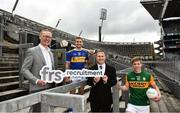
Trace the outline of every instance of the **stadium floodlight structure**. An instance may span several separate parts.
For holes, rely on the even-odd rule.
[[[55,27],[56,28],[57,28],[61,20],[62,19],[58,19],[58,21]]]
[[[19,1],[20,0],[16,0],[15,4],[14,5],[12,11],[12,15],[15,10]]]
[[[82,36],[81,35],[83,31],[84,30],[81,30],[78,36]]]
[[[107,14],[107,9],[101,8],[100,16],[101,24],[99,27],[99,42],[101,42],[101,34],[103,23],[104,20],[106,20]]]

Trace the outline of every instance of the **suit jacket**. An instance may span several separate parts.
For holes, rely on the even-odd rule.
[[[46,89],[52,87],[52,84],[47,84],[44,86],[40,86],[36,84],[36,80],[39,79],[40,79],[40,77],[39,73],[41,69],[45,64],[46,66],[46,62],[45,60],[42,52],[39,46],[35,46],[37,47],[29,48],[26,53],[26,57],[22,66],[21,70],[21,74],[28,80],[29,80],[29,90],[30,92],[34,92],[38,90]],[[50,52],[50,55],[52,63],[52,69],[54,69],[54,58],[52,52]]]
[[[117,83],[116,76],[116,72],[115,68],[106,64],[105,75],[106,75],[108,76],[108,80],[106,84],[105,85],[101,77],[100,81],[98,83],[97,82],[95,86],[93,83],[93,77],[89,77],[87,81],[87,84],[91,86],[92,86],[89,97],[89,101],[95,103],[104,104],[104,103],[108,104],[112,104],[112,96],[111,87],[115,85]],[[97,64],[93,66],[89,69],[92,70],[98,70],[98,68]]]

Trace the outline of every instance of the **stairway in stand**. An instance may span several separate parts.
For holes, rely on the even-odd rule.
[[[0,102],[6,100],[18,97],[24,95],[28,94],[28,91],[24,89],[20,88],[19,87],[19,56],[15,54],[2,54],[4,55],[0,57]]]

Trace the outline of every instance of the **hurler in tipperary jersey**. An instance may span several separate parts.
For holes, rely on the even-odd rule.
[[[70,69],[76,70],[80,70],[84,68],[85,68],[86,62],[88,59],[88,51],[87,51],[83,49],[81,50],[74,49],[69,51],[66,53],[66,62],[70,62]]]

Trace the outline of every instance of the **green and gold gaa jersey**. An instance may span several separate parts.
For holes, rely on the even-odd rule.
[[[136,105],[143,106],[148,105],[150,104],[149,99],[146,94],[147,89],[152,85],[155,84],[153,76],[148,72],[144,71],[140,72],[142,73],[129,72],[126,77],[126,84],[125,84],[128,88],[129,86],[130,95],[129,99],[129,103],[134,104],[132,105]]]

